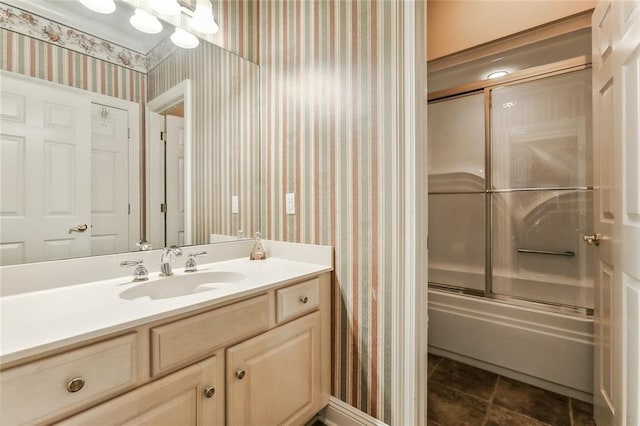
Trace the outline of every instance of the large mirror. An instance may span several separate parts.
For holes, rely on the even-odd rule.
[[[181,20],[160,21],[163,29],[155,35],[135,31],[128,22],[140,0],[115,1],[116,10],[109,15],[91,11],[77,0],[35,1],[0,1],[0,43],[8,48],[0,55],[1,122],[0,221],[0,266],[140,250],[140,240],[147,240],[153,249],[171,245],[201,244],[252,236],[260,226],[259,70],[256,64],[212,43],[213,38],[191,30],[201,38],[196,48],[177,47],[171,40],[176,25],[183,27],[184,18],[192,13],[191,2],[182,2]]]

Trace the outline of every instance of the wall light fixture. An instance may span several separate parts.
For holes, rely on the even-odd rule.
[[[195,11],[189,21],[189,26],[195,30],[203,34],[215,34],[219,29],[212,12],[212,5],[210,0],[197,0]]]
[[[129,21],[132,26],[136,29],[142,32],[151,34],[155,34],[161,32],[163,27],[160,21],[156,17],[145,11],[141,9],[136,8],[134,14]]]
[[[79,0],[81,4],[82,4],[89,9],[95,12],[103,14],[109,14],[115,12],[116,6],[113,0]]]
[[[189,49],[193,49],[199,45],[199,39],[192,34],[180,28],[176,28],[174,32],[170,38],[173,43],[177,46],[181,48]]]
[[[181,11],[181,7],[179,3],[175,0],[154,0],[148,2],[149,7],[153,10],[162,15],[169,15],[171,16],[179,14]]]

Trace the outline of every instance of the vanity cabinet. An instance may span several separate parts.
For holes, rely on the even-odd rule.
[[[227,407],[228,425],[299,425],[310,419],[321,407],[320,356],[320,313],[316,312],[274,329],[227,349]]]
[[[213,356],[205,360],[104,403],[58,423],[62,425],[109,425],[113,424],[180,425],[224,425],[224,390],[222,385],[224,376],[222,356]]]
[[[324,273],[316,277],[245,294],[210,307],[202,307],[119,331],[117,335],[106,335],[99,341],[81,342],[45,357],[13,365],[0,371],[1,401],[0,424],[58,423],[65,425],[94,424],[103,426],[116,424],[219,425],[303,425],[328,403],[330,388],[330,273]]]

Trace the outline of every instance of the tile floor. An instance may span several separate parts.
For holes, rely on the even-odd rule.
[[[587,403],[554,393],[449,359],[429,354],[428,363],[428,425],[433,426],[460,426],[464,425],[493,426],[595,426],[592,416],[592,405]]]

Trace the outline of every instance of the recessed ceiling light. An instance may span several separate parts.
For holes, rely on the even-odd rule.
[[[502,70],[500,71],[491,72],[489,75],[488,73],[487,78],[489,79],[493,79],[505,76],[509,74],[509,72],[507,71]]]
[[[155,34],[161,32],[163,27],[161,23],[156,17],[141,9],[135,9],[135,13],[130,19],[130,23],[133,27],[142,32],[151,34]]]
[[[95,12],[105,14],[109,14],[115,11],[116,6],[113,0],[79,0],[81,4],[82,4],[89,9]]]
[[[197,47],[199,44],[199,39],[192,34],[180,28],[176,28],[174,33],[170,37],[171,41],[177,46],[182,48],[191,49]]]

